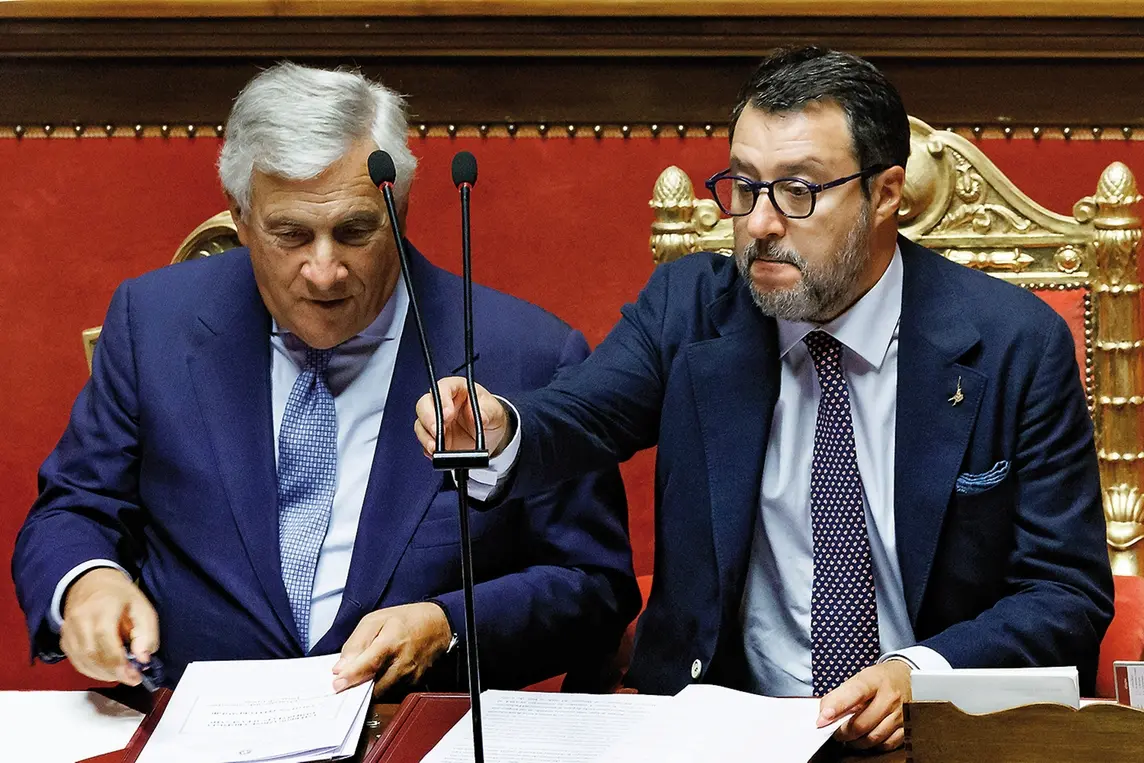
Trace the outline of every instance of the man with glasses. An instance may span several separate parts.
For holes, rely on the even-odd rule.
[[[640,623],[627,684],[645,693],[676,693],[691,681],[718,683],[771,695],[822,696],[820,725],[852,713],[836,735],[860,748],[890,749],[902,744],[902,702],[909,699],[911,669],[1078,665],[1084,692],[1092,692],[1100,641],[1112,616],[1112,593],[1092,429],[1069,331],[1063,320],[1033,294],[952,262],[897,235],[910,132],[906,110],[893,86],[869,63],[844,53],[806,48],[779,52],[764,61],[743,89],[731,122],[730,167],[706,183],[725,213],[734,217],[735,256],[693,255],[659,268],[616,327],[586,362],[538,392],[510,397],[511,407],[479,391],[489,447],[516,461],[497,487],[507,499],[657,446],[655,585]],[[445,420],[455,447],[464,447],[472,425],[463,381],[447,379]],[[423,397],[415,426],[424,448],[433,448],[431,407]]]

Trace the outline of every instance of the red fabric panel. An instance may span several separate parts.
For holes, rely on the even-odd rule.
[[[88,375],[80,341],[81,329],[100,324],[114,287],[122,280],[167,263],[180,240],[197,224],[225,207],[214,173],[217,139],[58,138],[48,139],[0,139],[0,159],[5,181],[0,191],[0,271],[5,287],[0,306],[1,389],[6,403],[0,410],[0,473],[8,479],[0,500],[0,558],[7,567],[15,534],[36,494],[35,471],[64,428],[72,401]],[[677,163],[697,182],[726,165],[725,138],[570,138],[561,134],[548,138],[415,138],[412,146],[423,162],[412,195],[408,235],[435,263],[459,272],[459,225],[456,196],[449,179],[449,160],[457,150],[472,150],[480,162],[480,179],[474,193],[473,232],[475,279],[543,305],[583,331],[591,344],[598,342],[618,317],[618,308],[635,296],[653,268],[647,244],[652,216],[647,203],[660,170]],[[1144,176],[1142,144],[1123,141],[984,141],[979,144],[1035,199],[1066,213],[1078,197],[1093,192],[1101,168],[1118,158]],[[10,583],[0,585],[0,689],[89,686],[67,668],[28,668],[24,626]],[[631,525],[638,575],[652,572],[652,454],[644,452],[623,467],[631,508]],[[1079,292],[1052,293],[1046,297],[1079,328]]]
[[[1082,137],[1067,141],[1059,139],[983,139],[974,142],[1019,189],[1035,201],[1053,211],[1071,217],[1074,205],[1080,198],[1094,194],[1101,174],[1111,162],[1120,161],[1127,165],[1140,183],[1144,183],[1144,141],[1115,138],[1093,140]]]
[[[1129,660],[1134,661],[1144,659],[1144,578],[1132,576],[1116,576],[1114,580],[1115,586],[1115,615],[1102,643],[1096,682],[1097,697],[1115,698],[1115,683],[1111,664],[1117,660]]]
[[[1074,338],[1077,362],[1082,382],[1084,381],[1085,359],[1084,329],[1085,325],[1085,311],[1084,304],[1086,291],[1082,289],[1074,289],[1063,291],[1037,291],[1036,293],[1064,318]]]

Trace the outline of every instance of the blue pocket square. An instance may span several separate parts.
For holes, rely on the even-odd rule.
[[[955,483],[955,489],[958,494],[967,495],[974,495],[982,493],[999,484],[1008,474],[1010,467],[1010,462],[1003,460],[996,463],[991,469],[986,472],[978,474],[965,473],[958,476]]]

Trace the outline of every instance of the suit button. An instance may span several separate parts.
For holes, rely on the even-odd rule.
[[[702,663],[699,659],[695,659],[691,666],[691,676],[693,679],[697,679],[700,677],[702,670]]]

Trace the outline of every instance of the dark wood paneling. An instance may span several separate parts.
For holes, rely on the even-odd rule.
[[[1128,19],[584,18],[511,18],[507,18],[0,20],[0,124],[139,122],[212,124],[224,120],[233,96],[258,68],[285,57],[320,65],[355,64],[410,96],[415,119],[434,123],[457,122],[723,122],[740,82],[758,59],[779,44],[814,42],[866,55],[885,69],[902,91],[911,112],[937,124],[1097,124],[1111,126],[1144,124],[1144,19]]]
[[[905,5],[899,0],[794,0],[161,0],[21,0],[0,5],[0,17],[41,18],[76,17],[125,17],[158,18],[202,17],[397,16],[619,16],[638,17],[661,16],[755,16],[760,15],[830,17],[849,15],[868,17],[900,16]],[[911,0],[906,6],[913,17],[981,16],[1004,17],[1144,17],[1144,10],[1128,0]]]

